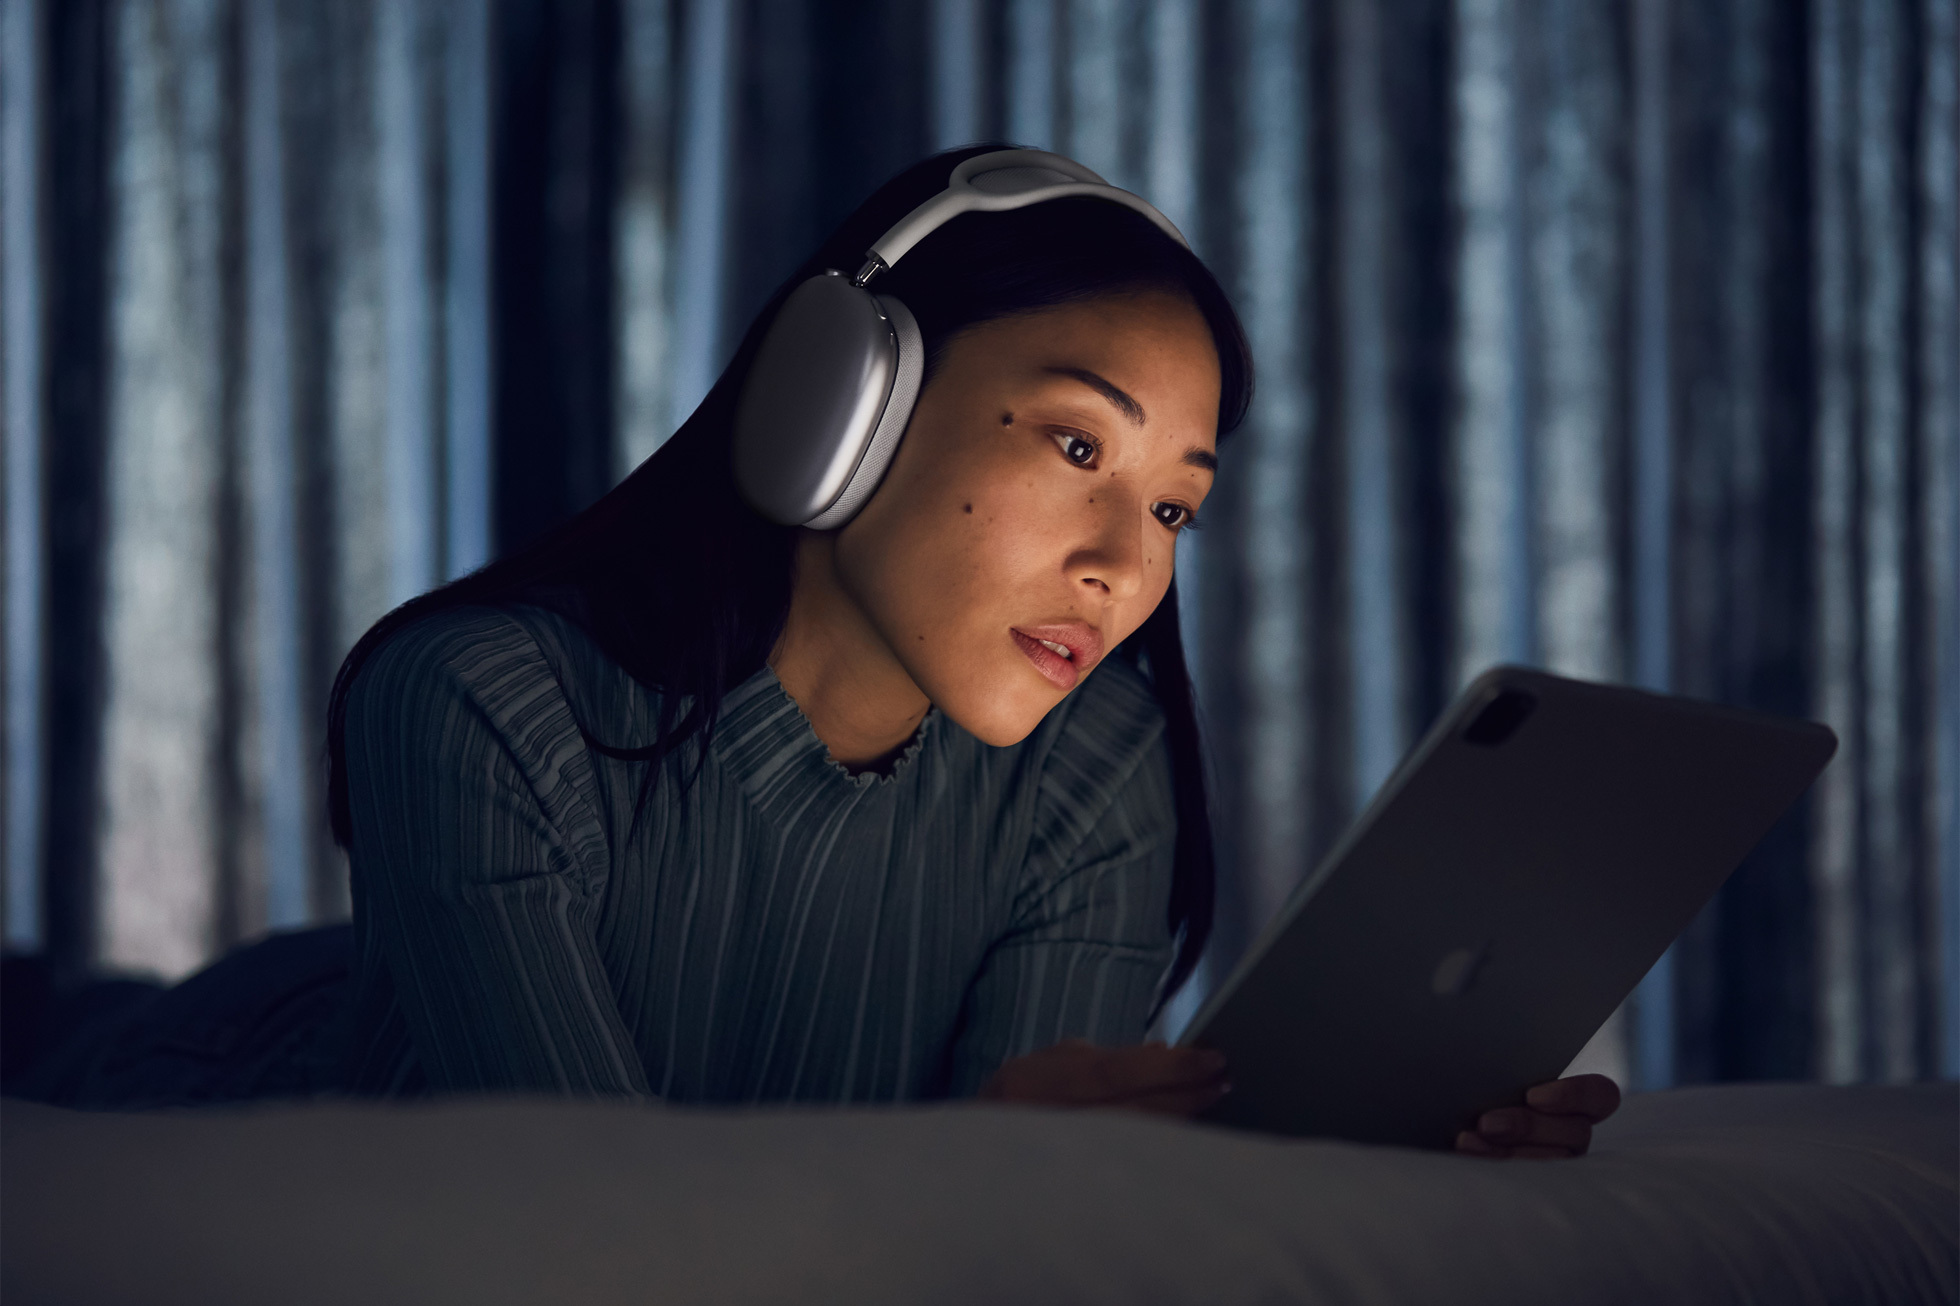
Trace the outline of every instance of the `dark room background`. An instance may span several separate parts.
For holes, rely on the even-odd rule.
[[[6,464],[6,941],[71,981],[114,970],[180,977],[236,941],[345,914],[345,871],[322,822],[322,701],[339,657],[374,617],[576,512],[654,449],[702,394],[768,291],[869,188],[929,150],[989,138],[1063,150],[1165,209],[1224,278],[1253,335],[1261,388],[1179,573],[1211,747],[1225,878],[1215,965],[1228,964],[1461,683],[1491,662],[1516,661],[1827,720],[1844,741],[1838,759],[1585,1055],[1639,1087],[1724,1078],[1908,1079],[1960,1071],[1960,42],[1953,0],[0,0]]]

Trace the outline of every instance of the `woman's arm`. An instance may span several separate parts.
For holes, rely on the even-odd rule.
[[[603,869],[603,838],[577,783],[585,755],[563,698],[530,637],[505,617],[486,615],[430,631],[412,627],[377,654],[356,683],[348,707],[347,752],[353,834],[351,854],[358,923],[375,934],[429,1086],[440,1091],[509,1090],[606,1095],[648,1093],[645,1074],[598,954],[595,931]]]
[[[1139,677],[1133,685],[1099,685],[1104,697],[1094,717],[1071,722],[1071,732],[1083,732],[1058,744],[1042,778],[1044,806],[1012,924],[994,944],[969,990],[951,1067],[948,1089],[959,1097],[989,1088],[988,1095],[1045,1101],[1101,1099],[1128,1090],[1145,1091],[1160,1083],[1154,1068],[1163,1049],[1120,1049],[1145,1055],[1115,1057],[1120,1045],[1136,1045],[1142,1037],[1171,953],[1166,917],[1175,839],[1169,760],[1153,705]],[[994,1074],[1013,1060],[1053,1048],[999,1080]]]

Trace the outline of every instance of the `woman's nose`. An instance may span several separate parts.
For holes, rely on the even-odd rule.
[[[1111,486],[1096,495],[1092,509],[1095,515],[1093,536],[1069,561],[1077,580],[1117,600],[1132,598],[1142,587],[1144,569],[1141,509],[1134,497]]]

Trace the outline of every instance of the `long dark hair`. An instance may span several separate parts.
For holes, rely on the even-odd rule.
[[[588,744],[607,755],[653,761],[711,733],[725,693],[763,667],[785,624],[791,592],[796,531],[763,520],[740,500],[732,475],[730,436],[735,403],[761,336],[790,289],[828,268],[855,272],[871,244],[908,212],[943,188],[953,168],[967,157],[1004,146],[986,145],[938,154],[903,171],[868,198],[781,287],[759,315],[705,400],[657,452],[595,504],[526,548],[392,610],[365,633],[341,664],[328,703],[329,818],[337,843],[351,843],[344,729],[350,688],[368,658],[399,629],[431,613],[463,605],[524,603],[547,607],[581,627],[607,655],[642,684],[659,691],[666,712],[652,743],[632,748],[585,733]],[[1242,328],[1218,282],[1197,258],[1129,208],[1094,198],[1070,198],[1008,212],[963,214],[932,234],[874,286],[903,300],[917,318],[927,349],[927,379],[945,343],[965,328],[1009,316],[1114,294],[1164,289],[1190,298],[1210,326],[1222,369],[1220,435],[1239,424],[1251,399],[1251,358]],[[1215,874],[1197,719],[1180,640],[1175,584],[1155,611],[1118,651],[1145,671],[1163,708],[1173,771],[1177,830],[1168,926],[1180,944],[1162,993],[1168,996],[1189,976],[1211,931]],[[641,795],[651,792],[651,765]]]

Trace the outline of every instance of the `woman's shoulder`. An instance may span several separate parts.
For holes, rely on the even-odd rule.
[[[479,714],[504,732],[519,727],[528,735],[540,728],[577,735],[575,699],[583,703],[595,684],[625,677],[569,618],[536,606],[515,605],[458,605],[427,614],[394,631],[368,658],[350,689],[350,722],[379,711],[391,716],[445,714],[461,710]]]
[[[565,829],[590,826],[597,781],[577,705],[584,695],[564,680],[569,670],[558,660],[563,646],[576,638],[562,619],[529,606],[455,606],[422,616],[391,633],[366,661],[349,689],[346,724],[348,755],[373,776],[402,778],[438,757],[447,768],[483,777],[504,757],[518,769],[553,821]]]
[[[348,691],[345,742],[353,826],[388,839],[421,837],[400,824],[404,813],[432,803],[440,821],[486,819],[492,811],[526,831],[548,826],[588,877],[604,875],[606,856],[602,787],[570,700],[547,651],[554,634],[524,607],[456,606],[424,614],[388,634],[362,666]],[[484,874],[501,874],[499,867],[480,867]]]
[[[372,696],[379,691],[392,698],[404,691],[413,693],[470,690],[491,694],[550,676],[548,664],[530,623],[520,618],[520,610],[503,606],[462,605],[440,609],[409,622],[393,632],[367,657],[354,686]]]
[[[581,626],[555,610],[527,603],[465,604],[442,608],[413,620],[392,633],[369,658],[370,666],[393,664],[403,668],[442,672],[474,682],[509,674],[550,675],[554,665],[593,663],[618,671]]]

